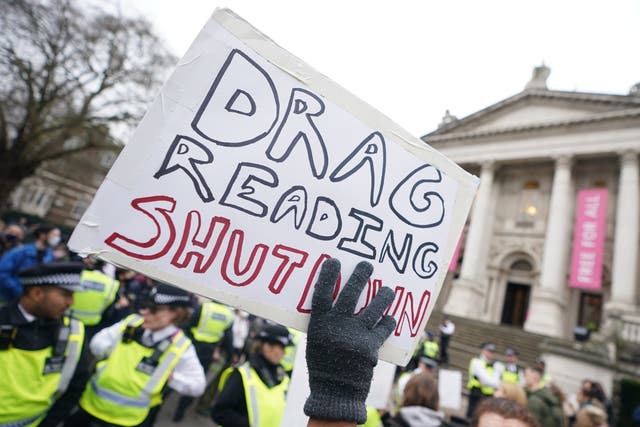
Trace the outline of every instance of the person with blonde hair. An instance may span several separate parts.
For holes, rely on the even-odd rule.
[[[507,399],[515,401],[520,404],[526,407],[527,405],[527,399],[526,394],[522,387],[512,382],[507,382],[503,381],[499,386],[495,393],[494,392],[494,397]]]

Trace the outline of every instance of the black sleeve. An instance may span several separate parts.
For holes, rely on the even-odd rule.
[[[83,346],[81,355],[72,378],[66,391],[54,404],[49,410],[46,416],[38,427],[55,427],[61,422],[68,418],[72,411],[76,406],[85,388],[87,382],[90,376],[90,352],[86,344]]]
[[[223,336],[220,343],[220,350],[224,352],[226,356],[227,360],[230,360],[233,353],[233,338],[232,325],[230,325],[224,332]]]
[[[203,307],[201,303],[193,310],[192,314],[189,319],[187,324],[185,325],[185,329],[189,329],[198,325],[202,312]]]
[[[235,369],[229,376],[213,407],[211,409],[211,418],[217,423],[226,427],[249,427],[248,415],[244,390],[241,374]]]

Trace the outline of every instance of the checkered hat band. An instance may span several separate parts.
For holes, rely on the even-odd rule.
[[[190,296],[183,296],[166,294],[156,293],[153,297],[154,303],[159,305],[168,304],[176,302],[190,302]]]
[[[21,278],[22,286],[37,285],[45,285],[68,286],[78,286],[80,283],[80,274],[72,273],[55,273],[57,274],[52,274],[37,276]]]

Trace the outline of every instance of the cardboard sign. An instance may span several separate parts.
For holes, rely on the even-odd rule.
[[[461,397],[462,395],[462,371],[443,369],[438,370],[438,388],[440,399],[440,407],[458,411],[462,405]]]
[[[395,289],[396,297],[388,312],[397,319],[397,327],[381,351],[381,358],[399,364],[407,363],[438,295],[477,186],[477,179],[370,107],[272,42],[229,10],[217,10],[182,59],[113,166],[70,240],[71,249],[83,253],[97,253],[105,260],[301,330],[306,330],[313,286],[321,264],[328,256],[340,259],[344,276],[336,288],[336,295],[359,260],[369,260],[374,266],[374,273],[356,311],[363,309],[383,285]]]

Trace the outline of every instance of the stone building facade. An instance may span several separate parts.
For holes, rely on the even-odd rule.
[[[39,217],[46,221],[68,229],[73,229],[89,205],[93,197],[116,158],[117,153],[105,151],[88,151],[79,154],[75,154],[59,160],[47,162],[38,169],[35,175],[24,180],[11,196],[11,210]]]
[[[546,82],[550,70],[544,66],[535,69],[532,78],[523,91],[462,119],[447,114],[439,128],[422,139],[470,172],[480,177],[481,181],[462,242],[460,263],[456,274],[449,277],[442,298],[444,311],[450,314],[520,327],[527,331],[560,338],[570,338],[578,325],[601,331],[608,320],[624,317],[640,326],[640,296],[638,271],[640,212],[640,178],[638,164],[640,149],[640,85],[634,86],[628,95],[617,95],[548,90]],[[580,189],[606,188],[608,195],[601,290],[589,291],[568,287],[577,195]]]

